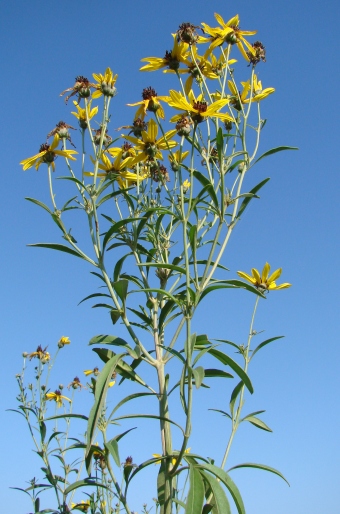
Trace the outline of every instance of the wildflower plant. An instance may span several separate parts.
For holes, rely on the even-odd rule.
[[[78,375],[70,383],[71,398],[59,387],[49,389],[50,373],[54,360],[42,346],[26,356],[23,371],[19,376],[19,410],[28,423],[38,454],[43,460],[44,484],[33,483],[25,490],[33,499],[35,511],[64,513],[72,511],[133,514],[128,486],[147,466],[158,465],[155,511],[164,514],[184,512],[188,514],[229,513],[233,502],[239,514],[246,512],[240,491],[230,476],[231,469],[248,466],[263,469],[283,477],[279,471],[264,464],[240,464],[226,471],[230,448],[239,426],[245,422],[266,431],[271,430],[260,418],[262,411],[243,414],[245,394],[255,392],[248,371],[252,357],[278,337],[267,338],[252,349],[256,308],[269,292],[290,287],[288,283],[276,285],[281,269],[271,274],[268,262],[261,273],[254,268],[251,275],[238,271],[239,278],[231,278],[225,265],[229,242],[245,211],[269,179],[264,179],[249,191],[247,178],[255,165],[265,157],[291,147],[278,147],[257,155],[265,122],[261,114],[262,102],[276,90],[272,87],[263,88],[255,72],[256,66],[265,61],[265,47],[260,41],[249,42],[256,31],[240,31],[238,15],[225,22],[221,15],[215,14],[218,26],[182,24],[170,40],[171,49],[162,57],[143,57],[141,71],[177,75],[178,87],[159,96],[152,86],[142,89],[142,101],[130,103],[130,125],[121,126],[114,140],[109,134],[120,124],[110,113],[111,102],[116,102],[118,76],[109,67],[102,73],[93,73],[93,82],[83,76],[77,76],[74,86],[65,89],[66,99],[77,96],[72,114],[79,122],[81,151],[69,149],[71,125],[61,121],[50,134],[54,140],[41,146],[39,153],[21,162],[23,169],[47,167],[51,207],[33,198],[28,199],[48,212],[66,243],[39,243],[30,245],[65,252],[89,263],[102,288],[82,300],[96,300],[114,325],[124,325],[126,336],[103,334],[93,336],[89,343],[102,363],[84,372],[87,385],[82,385]],[[237,288],[254,295],[255,303],[246,342],[240,345],[230,341],[224,332],[218,340],[194,332],[193,323],[198,307],[222,288],[228,295]],[[218,412],[230,420],[230,436],[222,443],[221,454],[209,458],[189,450],[195,392],[213,378],[224,379],[226,401]],[[162,452],[135,464],[131,456],[122,461],[119,452],[119,442],[131,429],[119,434],[117,427],[119,420],[145,418],[158,434]],[[78,228],[70,222],[75,208],[87,219],[92,251],[83,249],[72,235]],[[73,391],[86,389],[93,402],[87,415],[73,413]],[[63,205],[58,205],[54,190],[54,180],[62,180],[71,198]],[[45,489],[54,489],[57,504],[42,511],[38,500]],[[83,440],[69,441],[70,422],[85,421]],[[147,413],[133,414],[139,398],[147,398],[151,405],[157,405],[157,415]],[[24,379],[26,367],[37,362],[35,386],[31,386],[29,400]],[[114,386],[115,408],[109,410],[106,401],[109,389]],[[134,382],[136,393],[124,396],[124,386],[128,380]],[[51,455],[57,456],[63,471],[61,475],[53,470]],[[69,338],[62,336],[57,351],[68,351]],[[131,414],[121,416],[118,409],[132,402]],[[177,420],[172,413],[172,403],[177,403],[183,414]],[[47,437],[47,424],[62,422],[67,426],[61,429],[56,425]],[[69,173],[60,177],[59,168],[64,159]],[[225,349],[230,346],[241,355],[238,361]],[[216,359],[216,368],[207,368],[207,360]],[[57,413],[51,416],[47,409],[54,403]],[[80,491],[83,495],[77,503],[74,498]],[[73,451],[78,457],[70,460]]]

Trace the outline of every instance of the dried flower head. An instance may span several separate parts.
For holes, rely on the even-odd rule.
[[[89,82],[89,80],[85,77],[80,75],[76,77],[74,86],[71,87],[63,91],[59,96],[63,96],[66,92],[72,91],[70,92],[72,93],[65,98],[65,102],[66,104],[69,99],[69,98],[77,94],[78,94],[78,104],[80,100],[80,99],[89,97],[91,93],[90,90],[91,87],[95,87],[95,85]]]
[[[176,33],[177,35],[177,40],[186,43],[190,45],[195,44],[199,38],[198,33],[197,35],[196,29],[197,29],[201,28],[190,23],[182,23]]]
[[[260,41],[256,41],[252,46],[255,52],[254,54],[251,52],[247,52],[247,55],[249,59],[249,63],[255,66],[261,61],[266,62],[266,52],[265,47]]]

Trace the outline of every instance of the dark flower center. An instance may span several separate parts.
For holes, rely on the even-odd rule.
[[[151,87],[150,87],[143,89],[142,94],[142,96],[143,100],[151,100],[152,98],[157,96],[157,94],[155,90]]]
[[[198,101],[193,103],[193,108],[198,111],[199,114],[203,113],[207,111],[207,103],[203,101]]]
[[[195,43],[198,39],[198,34],[197,34],[195,29],[200,27],[195,26],[190,23],[182,23],[176,33],[177,33],[177,40],[180,41],[184,42],[190,45]]]
[[[169,68],[169,69],[173,70],[177,70],[179,68],[180,64],[180,63],[176,57],[172,55],[172,51],[166,51],[164,58],[165,62],[166,61]]]

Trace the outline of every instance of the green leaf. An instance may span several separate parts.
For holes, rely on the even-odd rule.
[[[82,299],[78,304],[79,305],[85,301],[87,301],[89,299],[97,297],[106,297],[111,298],[111,296],[105,293],[94,293]]]
[[[128,280],[124,279],[120,279],[112,284],[113,287],[115,291],[121,300],[124,306],[126,301],[128,286]]]
[[[62,419],[62,418],[66,419],[71,418],[75,418],[82,419],[87,421],[88,419],[88,417],[84,415],[78,414],[60,414],[62,415],[57,415],[46,418],[45,417],[45,421],[53,420],[58,419]]]
[[[35,244],[29,244],[26,246],[33,247],[38,247],[56,250],[71,254],[78,257],[83,258],[81,254],[74,250],[64,245],[51,243],[37,243]]]
[[[134,372],[133,368],[122,359],[118,363],[116,367],[116,372],[123,377],[130,380],[137,382],[147,388],[146,384],[141,377]],[[94,348],[93,350],[104,362],[108,362],[110,358],[116,354],[111,351],[106,349]],[[135,352],[130,348],[126,348],[129,353]]]
[[[110,488],[106,486],[102,483],[97,481],[93,478],[90,477],[85,479],[77,481],[73,483],[65,489],[64,494],[65,498],[72,490],[82,487],[85,487],[92,486],[104,488],[110,490]]]
[[[106,233],[103,240],[103,248],[104,250],[106,246],[112,235],[118,232],[119,233],[122,228],[129,223],[133,222],[134,221],[140,221],[141,218],[127,218],[129,219],[124,219],[114,223]]]
[[[184,430],[180,425],[168,418],[160,416],[155,415],[143,414],[132,414],[130,415],[126,415],[115,418],[115,422],[116,421],[124,419],[132,419],[137,418],[152,419],[161,420],[172,424],[179,428],[183,434],[184,436]]]
[[[95,399],[94,404],[90,411],[87,429],[87,444],[86,455],[88,454],[91,447],[92,441],[96,431],[97,427],[98,420],[102,413],[103,408],[105,403],[107,391],[111,380],[112,374],[115,370],[119,361],[124,354],[119,354],[113,356],[105,365],[97,379],[96,383],[95,392]]]
[[[210,378],[233,378],[233,374],[232,376],[231,374],[219,369],[205,369],[205,377]]]
[[[33,198],[27,197],[25,199],[41,207],[51,214],[52,214],[52,211],[43,203]]]
[[[194,379],[195,379],[195,385],[196,389],[199,389],[203,381],[205,375],[205,371],[203,367],[202,366],[198,366],[198,367],[192,370]]]
[[[74,177],[68,176],[60,176],[62,177],[57,177],[58,180],[68,180],[73,182],[79,185],[82,189],[86,189],[86,187],[81,181]]]
[[[118,444],[117,440],[114,438],[104,444],[105,447],[113,458],[117,466],[120,467],[121,463],[119,455]]]
[[[215,192],[214,188],[210,181],[201,173],[200,172],[195,170],[193,173],[194,177],[204,186],[207,186],[207,191],[213,202],[216,208],[217,212],[219,212],[219,206],[218,199]]]
[[[238,383],[232,392],[229,405],[231,414],[233,417],[235,403],[237,398],[241,391],[244,384],[242,380],[241,382]]]
[[[241,495],[236,485],[230,477],[227,472],[216,466],[211,464],[203,464],[199,466],[199,467],[208,471],[216,476],[227,488],[231,495],[233,499],[238,512],[238,514],[245,514],[245,509]],[[205,476],[209,476],[206,473]],[[209,484],[211,487],[211,482]]]
[[[115,309],[111,309],[110,314],[111,319],[113,324],[115,325],[120,318],[122,313],[121,312],[121,311]]]
[[[218,159],[221,167],[223,158],[223,142],[224,144],[223,137],[222,129],[221,126],[218,130],[216,138],[216,147],[218,155]]]
[[[142,397],[145,396],[154,396],[155,394],[156,393],[146,392],[143,392],[139,393],[135,393],[124,398],[117,404],[111,413],[109,417],[110,419],[116,411],[123,405],[128,402],[136,398]]]
[[[240,421],[248,421],[254,425],[255,426],[263,430],[270,432],[272,432],[272,430],[260,419],[254,416],[249,415],[244,418]]]
[[[296,147],[284,146],[278,146],[280,147],[276,147],[268,151],[267,151],[258,158],[252,165],[252,166],[259,162],[262,159],[268,156],[276,153],[281,151],[290,150],[296,150],[300,149]]]
[[[258,351],[266,345],[276,340],[283,338],[285,336],[278,336],[266,340],[261,343],[256,347],[252,353],[251,359],[252,358],[253,358],[257,351]]]
[[[246,197],[243,201],[237,214],[237,217],[240,217],[249,203],[251,201],[252,197]],[[266,178],[258,184],[252,189],[251,189],[250,193],[254,195],[270,180],[270,178]]]
[[[121,272],[124,262],[126,258],[133,254],[132,252],[129,252],[117,261],[114,270],[113,279],[116,283],[119,280]]]
[[[186,504],[185,509],[185,514],[197,514],[201,512],[204,500],[204,486],[202,478],[200,473],[195,466],[190,466],[189,476],[190,482],[190,486],[189,490]]]
[[[250,380],[248,376],[240,366],[230,357],[224,353],[214,349],[209,349],[209,353],[219,360],[224,364],[230,366],[240,378],[251,394],[254,392],[253,387]]]
[[[274,468],[268,466],[263,464],[253,463],[245,463],[234,466],[228,470],[228,472],[235,469],[247,467],[258,469],[261,469],[270,472],[279,476],[280,477],[290,486],[289,482],[287,480],[283,475],[283,474]]]
[[[157,481],[157,498],[160,505],[163,506],[165,501],[165,486],[166,484],[165,473],[161,467],[158,474]]]
[[[228,419],[232,419],[232,417],[226,412],[222,410],[218,409],[208,409],[208,410],[221,413],[224,416],[230,418]]]
[[[172,271],[176,271],[182,274],[185,274],[186,271],[185,268],[171,264],[163,263],[141,263],[136,265],[143,267],[151,267],[168,269]]]
[[[213,478],[210,474],[206,473],[203,470],[200,472],[208,484],[210,488],[213,495],[213,512],[217,514],[231,514],[230,505],[225,493],[219,482],[218,482],[214,476]]]
[[[117,336],[105,335],[98,335],[91,338],[91,339],[88,344],[90,345],[99,344],[105,344],[118,346],[122,346],[126,347],[130,345],[123,339]]]

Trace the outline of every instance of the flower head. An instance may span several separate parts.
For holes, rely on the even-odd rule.
[[[68,129],[71,129],[76,130],[75,128],[63,121],[61,121],[56,124],[56,126],[53,130],[48,133],[47,138],[47,139],[52,136],[53,136],[58,133],[59,138],[62,139],[66,139],[74,146],[71,140],[71,137]]]
[[[153,71],[164,68],[167,68],[174,71],[178,70],[181,63],[185,62],[188,55],[188,44],[183,42],[179,42],[177,38],[176,34],[172,34],[174,41],[173,49],[170,51],[166,51],[164,58],[152,57],[147,57],[140,60],[143,62],[149,62],[140,68],[140,71]]]
[[[244,47],[252,54],[255,54],[255,51],[250,43],[246,40],[244,36],[252,35],[256,34],[256,31],[242,31],[239,26],[239,16],[237,15],[232,18],[226,23],[219,14],[215,13],[215,18],[220,25],[220,27],[213,28],[205,23],[202,23],[204,32],[210,36],[207,38],[200,38],[200,42],[210,42],[209,50],[211,51],[218,46],[222,45],[225,42],[232,45],[235,44],[245,59],[249,61],[248,56]]]
[[[199,39],[199,37],[196,31],[196,29],[201,28],[190,23],[182,23],[176,33],[177,35],[177,40],[180,41],[187,43],[188,45],[192,45],[196,43]]]
[[[151,455],[155,458],[160,458],[163,456],[160,454],[156,453]],[[174,457],[172,459],[172,465],[174,466],[176,463],[178,458]],[[186,454],[190,453],[190,449],[192,448],[187,448],[184,453]],[[161,460],[157,460],[156,462],[155,460],[155,464],[161,464],[162,461]]]
[[[86,388],[85,386],[81,384],[79,377],[76,376],[71,383],[67,386],[69,390],[72,386],[73,389],[79,389]]]
[[[69,338],[70,337],[62,336],[58,342],[58,346],[59,348],[63,348],[66,345],[70,344],[71,342]]]
[[[172,154],[168,154],[169,162],[170,160],[171,169],[176,172],[180,170],[181,164],[185,158],[189,155],[189,151],[175,150],[177,151],[170,153]]]
[[[72,510],[74,509],[83,512],[87,513],[91,505],[90,504],[90,500],[85,500],[87,501],[82,500],[81,503],[74,503],[72,502],[71,506]]]
[[[65,98],[65,102],[67,103],[68,99],[73,96],[77,94],[78,94],[78,103],[81,98],[85,98],[89,97],[91,93],[90,90],[91,87],[95,87],[95,85],[89,82],[89,81],[86,77],[82,76],[77,76],[75,80],[76,80],[75,84],[72,87],[65,90],[59,95],[62,96],[67,92],[71,91],[71,94],[69,95]]]
[[[162,96],[158,96],[155,90],[151,87],[144,88],[142,92],[142,101],[134,103],[128,104],[126,105],[131,106],[135,106],[139,105],[140,106],[136,111],[134,119],[140,118],[142,121],[146,117],[147,111],[157,113],[160,118],[164,120],[165,116],[163,108],[159,101],[166,101],[168,97]]]
[[[98,376],[100,372],[99,368],[97,367],[93,368],[95,369],[89,370],[84,370],[85,377],[86,376],[90,376],[88,375],[94,374],[94,376]]]
[[[36,351],[31,353],[27,355],[30,360],[32,360],[32,358],[37,358],[43,363],[45,363],[49,361],[50,360],[50,356],[49,352],[45,351],[47,350],[47,348],[46,346],[44,350],[41,345],[39,345]]]
[[[122,136],[127,140],[135,144],[136,150],[139,151],[138,155],[132,160],[131,164],[133,165],[139,162],[144,161],[158,159],[162,159],[162,155],[161,150],[165,150],[173,148],[177,145],[176,141],[170,139],[176,134],[176,130],[170,130],[157,140],[158,126],[152,118],[149,122],[147,131],[142,131],[142,139],[138,139],[131,136]]]
[[[98,98],[103,95],[106,96],[111,97],[115,96],[116,92],[115,83],[119,75],[114,75],[109,67],[106,70],[104,75],[100,74],[93,74],[94,79],[97,81],[97,84],[93,84],[96,90],[91,97]]]
[[[91,109],[91,106],[92,100],[90,100],[84,109],[79,106],[78,102],[74,101],[73,102],[76,108],[77,108],[77,112],[70,112],[78,119],[80,127],[84,130],[87,128],[87,120],[90,120],[97,114],[98,110],[98,106],[95,107]]]
[[[62,395],[60,390],[56,390],[55,392],[51,393],[46,393],[46,395],[45,395],[47,400],[52,401],[54,400],[56,403],[58,408],[62,407],[63,403],[63,400],[66,400],[70,402],[72,401],[68,398]]]
[[[254,52],[254,53],[250,52],[246,52],[250,63],[254,66],[260,62],[261,60],[266,63],[266,53],[265,46],[259,41],[255,41],[252,45]]]
[[[23,167],[24,171],[34,166],[37,171],[41,164],[45,163],[52,166],[54,172],[55,169],[55,165],[54,161],[57,156],[61,156],[68,159],[73,160],[77,160],[72,155],[78,153],[74,150],[56,150],[60,139],[58,134],[55,134],[51,146],[47,143],[42,144],[39,150],[39,153],[35,155],[20,162]]]
[[[251,276],[244,272],[238,271],[237,274],[242,278],[246,280],[259,289],[263,291],[268,290],[277,290],[291,287],[291,283],[284,283],[277,286],[275,280],[280,277],[282,272],[282,268],[280,268],[275,271],[269,276],[270,268],[270,264],[266,263],[262,271],[261,276],[258,269],[252,268],[252,276]]]
[[[227,120],[232,121],[233,119],[229,114],[217,112],[224,106],[229,103],[229,99],[221,99],[212,103],[209,105],[203,98],[201,93],[196,99],[191,89],[188,95],[189,102],[182,93],[170,90],[170,96],[167,101],[170,106],[191,116],[192,120],[196,123],[200,123],[209,117],[215,117],[220,119],[223,121]],[[178,121],[184,114],[173,117],[170,121]]]

